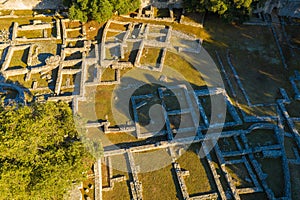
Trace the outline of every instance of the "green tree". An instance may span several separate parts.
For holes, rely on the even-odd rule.
[[[17,109],[13,107],[0,108],[0,190],[1,198],[6,199],[62,199],[74,183],[84,180],[87,176],[86,172],[94,161],[94,159],[87,151],[84,144],[81,141],[74,122],[72,112],[68,104],[61,102],[56,103],[52,102],[21,107]]]
[[[253,5],[259,2],[258,0],[184,0],[184,6],[187,12],[201,12],[206,11],[214,13],[216,13],[222,17],[230,21],[238,19],[238,20],[242,21],[248,18],[251,14]]]
[[[119,14],[126,14],[130,12],[134,11],[139,8],[140,4],[140,0],[64,0],[64,4],[69,7],[69,18],[73,20],[74,19],[81,20],[79,21],[85,22],[89,20],[95,20],[99,22],[103,22],[108,20],[108,19],[112,17],[113,13],[117,12]]]
[[[108,0],[90,0],[91,5],[89,10],[90,16],[90,18],[95,20],[99,22],[107,21],[108,19],[112,17],[113,6],[112,6]]]

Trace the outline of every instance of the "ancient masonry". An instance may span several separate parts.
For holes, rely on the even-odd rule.
[[[150,99],[154,98],[154,94],[143,94],[131,97],[133,116],[133,123],[126,123],[120,124],[116,127],[111,127],[109,121],[88,123],[86,128],[97,127],[103,130],[105,134],[124,133],[133,133],[138,139],[161,136],[168,140],[136,146],[128,144],[127,148],[109,149],[104,149],[104,163],[107,168],[108,186],[102,186],[102,164],[99,159],[94,165],[95,191],[95,199],[102,199],[102,193],[114,189],[115,184],[124,181],[129,181],[132,199],[139,200],[143,199],[143,185],[139,176],[140,171],[134,156],[137,152],[144,152],[165,149],[172,158],[172,167],[176,183],[180,186],[180,193],[184,199],[241,199],[240,195],[245,194],[264,192],[269,199],[291,199],[291,186],[289,164],[300,164],[300,136],[295,124],[300,122],[300,117],[291,116],[286,107],[291,102],[300,99],[300,74],[297,70],[289,79],[295,95],[290,98],[284,88],[279,89],[280,98],[273,103],[265,103],[253,104],[245,89],[232,61],[232,56],[229,51],[225,59],[234,77],[229,76],[217,51],[217,57],[221,67],[221,72],[229,86],[230,92],[234,98],[230,98],[224,88],[209,87],[201,90],[191,91],[183,84],[173,86],[169,88],[161,87],[157,89],[157,97],[162,107],[162,114],[165,125],[163,129],[158,132],[142,132],[139,116],[140,110],[149,103]],[[24,83],[28,83],[37,74],[41,78],[32,82],[31,92],[39,92],[49,100],[56,101],[61,100],[73,102],[74,112],[78,112],[78,102],[86,100],[86,87],[120,84],[122,71],[134,67],[159,73],[163,70],[165,58],[168,51],[187,55],[200,54],[202,46],[200,39],[180,33],[170,27],[139,23],[127,23],[109,20],[105,26],[101,43],[87,40],[87,30],[79,21],[76,26],[71,26],[69,20],[64,19],[51,22],[35,21],[26,25],[13,24],[10,39],[0,43],[0,47],[3,51],[1,62],[0,94],[7,94],[14,90],[15,96],[5,99],[5,103],[9,104],[13,101],[24,104],[26,91],[23,87],[4,82],[14,76],[22,76]],[[207,156],[203,158],[208,164],[208,172],[212,174],[213,182],[216,186],[215,191],[209,191],[199,194],[189,194],[189,188],[185,179],[192,174],[181,168],[180,163],[176,161],[174,147],[178,148],[193,143],[199,143],[203,148],[197,152],[199,159],[202,152]],[[259,161],[263,159],[273,159],[280,160],[284,182],[282,195],[278,197],[270,187],[267,177],[273,174],[267,174]],[[235,100],[237,95],[239,89],[247,105],[252,108],[259,107],[276,107],[276,115],[253,116],[246,113],[241,109],[241,104]],[[130,172],[129,180],[124,176],[113,176],[112,158],[119,155],[124,155],[128,161]],[[228,111],[226,116],[222,113],[218,113],[215,121],[211,120],[207,111],[208,97],[217,99],[224,104]],[[242,187],[237,186],[235,178],[229,173],[228,166],[244,166],[247,177],[246,182],[252,186]],[[62,42],[60,51],[48,56],[41,60],[38,55],[45,53],[37,41],[48,42],[54,40]],[[262,144],[254,144],[248,138],[257,131],[268,131],[275,140]],[[190,127],[172,128],[170,118],[177,116],[187,115],[192,118]],[[150,47],[161,51],[159,58],[156,63],[144,63],[142,58]],[[24,52],[26,58],[26,67],[12,66],[14,55],[18,52]],[[284,146],[284,137],[295,140],[296,144],[293,148],[293,158],[287,156]],[[167,102],[167,98],[181,99],[187,105],[173,110]],[[35,30],[40,33],[40,37],[28,38],[23,36],[28,30]],[[133,51],[137,51],[136,55],[131,62],[123,61],[128,54]],[[105,73],[110,70],[114,71],[114,79],[106,80]],[[242,123],[253,123],[247,130],[241,128]],[[48,86],[39,86],[42,80],[47,82]],[[218,129],[222,127],[226,128],[221,133]],[[205,134],[207,130],[211,130],[210,134]],[[175,93],[170,95],[168,89]],[[175,43],[179,40],[184,43]],[[234,131],[227,130],[233,127]],[[79,36],[72,37],[75,33]],[[229,148],[225,149],[226,143]]]
[[[95,123],[87,124],[87,127],[103,127],[103,131],[107,134],[122,132],[133,132],[137,138],[145,138],[165,135],[169,141],[135,147],[128,147],[125,149],[107,150],[104,154],[105,159],[112,158],[117,155],[127,155],[130,165],[132,174],[132,178],[130,186],[133,199],[142,199],[142,184],[138,178],[138,166],[135,165],[133,154],[137,152],[161,149],[169,149],[171,157],[173,147],[191,143],[201,142],[202,147],[204,152],[216,185],[218,190],[208,194],[206,194],[190,197],[185,181],[185,177],[189,176],[189,172],[181,169],[180,164],[173,160],[173,168],[184,199],[226,199],[230,198],[239,199],[241,194],[257,193],[265,192],[269,199],[278,198],[270,188],[267,182],[267,175],[263,170],[256,157],[258,153],[262,159],[280,159],[284,173],[284,195],[280,198],[290,198],[291,194],[290,171],[289,173],[288,163],[299,163],[300,158],[299,153],[300,142],[299,138],[299,134],[295,127],[294,123],[300,121],[299,118],[291,118],[285,108],[285,104],[289,104],[291,101],[283,87],[279,91],[282,97],[272,104],[266,103],[252,104],[250,99],[232,63],[228,51],[227,60],[228,64],[234,75],[234,79],[238,87],[241,91],[249,107],[264,107],[273,106],[277,107],[278,116],[250,116],[243,112],[238,102],[233,102],[228,96],[225,90],[221,88],[211,88],[195,91],[188,91],[184,85],[174,86],[170,89],[182,91],[183,96],[175,95],[175,98],[183,98],[187,102],[189,106],[180,110],[173,110],[169,108],[164,101],[166,88],[162,87],[158,89],[158,96],[164,109],[163,113],[165,124],[165,129],[158,132],[141,132],[141,126],[139,122],[139,111],[143,106],[147,106],[148,102],[154,97],[153,94],[145,94],[131,97],[134,121],[134,125],[130,124],[122,125],[118,128],[114,127],[109,127],[109,122]],[[105,34],[117,31],[109,28],[111,23],[123,25],[129,27],[124,33],[122,38],[115,39],[111,40],[103,38],[101,49],[101,62],[108,66],[112,66],[115,61],[116,56],[121,58],[123,54],[121,53],[108,56],[103,52],[123,52],[124,42],[125,38],[128,42],[136,42],[138,47],[138,52],[136,57],[134,66],[142,69],[154,71],[161,71],[160,62],[153,66],[143,65],[140,63],[143,53],[142,49],[155,43],[146,41],[153,37],[159,37],[156,43],[156,47],[180,52],[192,53],[200,53],[201,46],[188,49],[184,47],[172,47],[172,44],[168,42],[168,37],[180,37],[186,39],[193,39],[188,36],[182,34],[165,27],[159,26],[153,27],[162,29],[159,35],[153,31],[149,31],[153,26],[142,24],[133,25],[129,23],[122,23],[110,21],[106,28]],[[220,96],[227,108],[231,120],[225,120],[225,123],[211,123],[204,108],[206,96]],[[197,102],[200,118],[203,122],[203,126],[198,126],[197,122],[193,122],[194,126],[183,129],[171,130],[169,117],[173,115],[190,114],[191,116],[195,115],[191,106],[193,101]],[[272,131],[276,139],[274,143],[252,147],[252,144],[247,140],[247,135],[251,134],[256,130],[268,130]],[[228,171],[227,167],[232,165],[242,165],[246,168],[248,178],[247,182],[251,183],[251,187],[240,188],[235,185],[235,180]],[[294,151],[296,159],[290,159],[286,156],[283,144],[282,133],[284,133],[282,126],[285,120],[288,122],[288,126],[292,133],[285,133],[288,137],[295,138],[297,142],[297,146]],[[203,132],[209,128],[216,129],[219,127],[233,127],[241,125],[244,122],[250,122],[255,123],[246,130],[224,131],[220,135],[216,132],[209,135],[204,135]],[[212,161],[211,152],[208,151],[209,143],[214,143],[214,151],[223,174],[228,185],[228,189],[222,187],[220,176],[217,172],[216,168]],[[217,139],[226,141],[232,137],[237,150],[224,151],[217,143]],[[299,72],[296,71],[294,76],[290,78],[295,94],[295,100],[299,95]],[[233,84],[229,78],[224,68],[217,52],[217,56],[221,66],[221,70],[230,87],[231,92],[235,97],[237,92],[233,88]],[[194,131],[194,137],[177,138],[176,134],[182,134],[186,131]],[[118,50],[105,51],[113,46],[118,46]],[[274,125],[267,122],[278,120],[280,125]],[[201,44],[201,41],[194,40],[195,43]],[[107,41],[116,41],[114,45]],[[128,29],[135,34],[128,34]],[[240,159],[230,159],[233,157],[240,157]],[[173,36],[168,36],[170,30]],[[227,116],[218,116],[221,118],[227,118]],[[241,118],[238,113],[242,114]]]

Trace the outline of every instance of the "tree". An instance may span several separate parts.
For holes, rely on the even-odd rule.
[[[90,0],[91,6],[89,11],[91,19],[93,19],[99,22],[107,21],[108,19],[112,17],[113,6],[112,6],[108,0]]]
[[[114,13],[115,12],[118,12],[118,14],[126,14],[130,12],[134,11],[138,9],[140,5],[140,0],[110,0],[111,5],[112,4]]]
[[[138,9],[140,5],[140,0],[64,0],[64,4],[69,7],[69,18],[73,20],[76,19],[85,22],[89,20],[95,20],[99,22],[103,22],[108,20],[108,19],[112,17],[113,13],[117,12],[119,14],[126,14],[130,12],[132,12]]]
[[[1,198],[6,199],[62,199],[74,183],[84,180],[87,176],[86,172],[94,160],[80,140],[80,136],[76,129],[73,118],[72,111],[66,103],[60,102],[56,103],[52,102],[21,107],[17,109],[13,107],[7,107],[0,109],[0,190]]]
[[[206,11],[216,13],[218,14],[225,19],[229,21],[234,21],[237,17],[240,21],[244,21],[246,19],[251,15],[253,4],[258,2],[258,0],[197,0],[184,0],[184,6],[187,12],[201,12]]]

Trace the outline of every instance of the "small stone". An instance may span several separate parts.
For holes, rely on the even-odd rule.
[[[163,75],[161,75],[159,79],[160,82],[167,82],[168,81],[167,76]]]

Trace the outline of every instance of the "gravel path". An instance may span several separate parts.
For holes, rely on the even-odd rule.
[[[62,0],[21,0],[0,0],[0,10],[22,10],[41,9],[55,9],[62,5]]]

